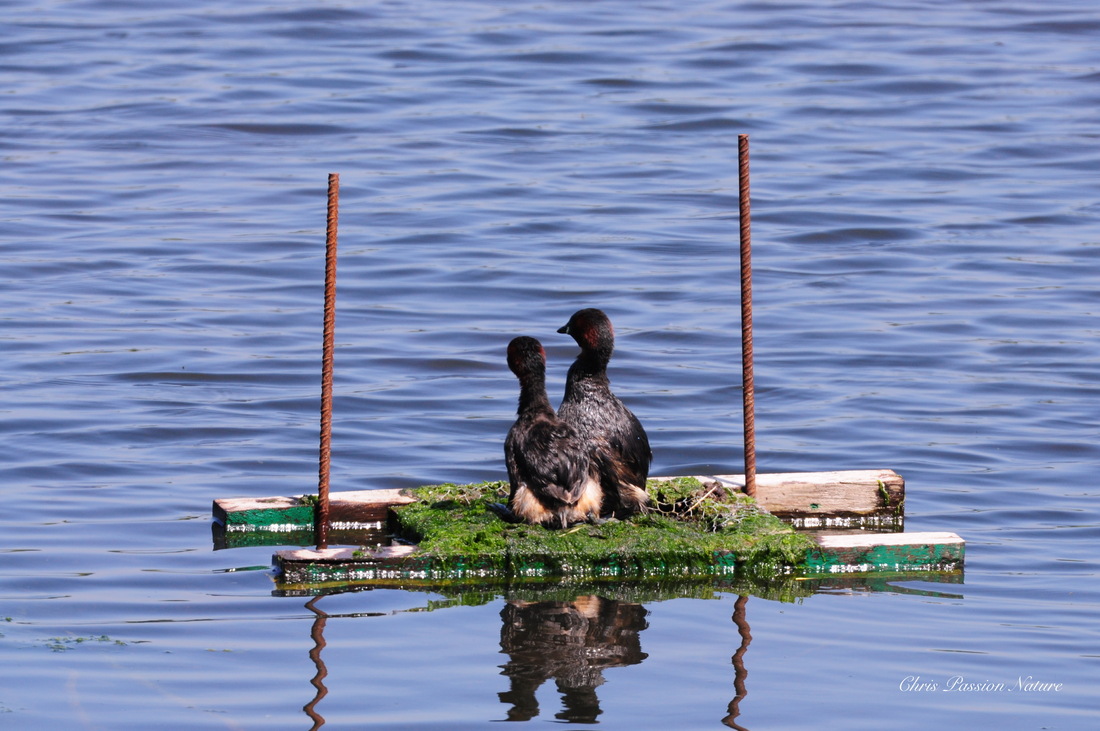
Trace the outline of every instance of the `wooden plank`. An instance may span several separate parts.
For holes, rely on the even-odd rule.
[[[416,546],[381,546],[375,549],[338,548],[316,549],[306,548],[277,551],[272,558],[279,584],[306,584],[364,582],[379,586],[413,584],[428,585],[466,580],[505,579],[491,571],[475,557],[443,565],[421,554]]]
[[[957,534],[948,532],[916,532],[912,533],[827,535],[815,537],[819,547],[807,556],[805,570],[809,573],[861,573],[869,571],[954,571],[962,569],[965,557],[965,542]]]
[[[305,546],[318,544],[313,526],[303,527],[275,524],[257,527],[252,526],[230,530],[218,522],[211,522],[212,546],[215,551],[236,548],[268,546]],[[389,541],[388,524],[384,522],[354,524],[351,528],[330,529],[328,536],[330,545],[380,545]]]
[[[312,504],[301,502],[301,496],[288,497],[244,498],[218,499],[214,501],[212,511],[214,520],[223,525],[228,532],[255,530],[277,532],[287,532],[313,528],[314,510]],[[415,494],[402,488],[335,492],[330,494],[330,524],[335,529],[372,528],[385,523],[390,507],[417,501]]]
[[[379,585],[451,583],[472,580],[510,582],[565,577],[576,567],[550,562],[537,562],[528,557],[506,575],[491,568],[491,561],[476,556],[445,564],[419,553],[415,546],[392,546],[369,550],[346,548],[284,550],[275,553],[273,560],[279,584],[306,584],[340,582],[372,582]],[[963,570],[966,543],[955,533],[926,532],[816,536],[817,547],[809,551],[804,562],[790,569],[807,575],[930,572],[955,572]],[[686,574],[673,564],[654,572],[650,561],[645,573],[638,572],[635,566],[617,563],[611,558],[599,571],[586,573],[597,578],[627,579],[669,577],[686,578]],[[736,556],[716,554],[711,566],[693,576],[728,576],[736,572]]]
[[[380,586],[426,586],[461,583],[498,584],[578,578],[590,580],[625,580],[734,575],[736,568],[736,556],[717,553],[706,570],[694,571],[673,562],[646,560],[644,569],[640,562],[612,555],[594,565],[579,566],[562,556],[526,556],[510,559],[507,569],[501,569],[497,561],[478,556],[442,561],[420,553],[416,546],[391,546],[374,549],[334,548],[320,550],[307,548],[278,551],[272,556],[278,584],[365,583]]]
[[[899,530],[903,527],[905,486],[902,476],[888,469],[797,473],[760,473],[756,475],[757,502],[768,512],[798,528],[814,529],[829,528],[891,529]],[[695,476],[702,481],[715,481],[740,489],[745,484],[743,475]]]

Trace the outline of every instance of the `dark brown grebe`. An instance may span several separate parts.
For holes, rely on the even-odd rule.
[[[571,335],[582,350],[568,371],[564,398],[559,408],[559,418],[575,429],[580,437],[590,448],[599,473],[603,496],[603,514],[624,517],[643,510],[649,502],[645,487],[652,456],[647,434],[635,415],[612,393],[606,371],[614,346],[614,330],[608,317],[600,309],[588,308],[576,312],[558,332]]]
[[[545,352],[539,341],[522,335],[512,340],[507,349],[507,364],[520,382],[518,417],[506,437],[504,448],[510,483],[510,496],[507,508],[498,505],[494,508],[504,518],[552,527],[564,527],[599,515],[602,497],[598,477],[587,448],[573,429],[559,419],[550,404],[545,387]]]

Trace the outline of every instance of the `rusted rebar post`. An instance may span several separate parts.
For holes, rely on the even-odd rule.
[[[742,357],[744,438],[745,486],[744,490],[747,495],[755,497],[756,492],[756,473],[753,362],[752,321],[750,193],[749,180],[749,141],[747,133],[738,136],[740,245]]]
[[[328,176],[328,192],[323,330],[320,439],[318,501],[315,511],[315,529],[318,550],[327,548],[329,519],[329,486],[331,455],[332,407],[336,280],[338,203],[339,191],[339,174],[333,173]]]

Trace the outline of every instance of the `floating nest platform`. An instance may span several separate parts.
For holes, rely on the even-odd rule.
[[[320,550],[301,548],[276,551],[272,559],[278,586],[286,588],[355,583],[379,586],[437,586],[641,581],[651,583],[711,578],[844,575],[873,573],[962,575],[966,543],[954,533],[900,533],[904,519],[904,481],[891,470],[757,475],[757,500],[742,495],[740,476],[700,476],[651,479],[652,511],[626,519],[554,530],[502,521],[487,505],[507,500],[507,483],[447,484],[412,489],[335,492],[330,497],[330,543],[347,545]],[[214,538],[216,547],[311,544],[313,540],[314,496],[215,500]]]

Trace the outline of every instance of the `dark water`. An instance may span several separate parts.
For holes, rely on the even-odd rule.
[[[0,445],[0,727],[22,729],[486,728],[506,718],[623,728],[1095,728],[1100,710],[1100,585],[1097,581],[1100,213],[1100,15],[1093,2],[515,2],[257,3],[16,2],[4,3],[0,49]],[[439,595],[379,590],[306,599],[272,596],[269,548],[211,550],[210,501],[220,497],[298,494],[315,490],[326,173],[342,173],[333,485],[340,490],[502,477],[501,442],[514,413],[516,387],[503,362],[506,341],[523,332],[547,344],[552,392],[558,393],[575,346],[554,331],[579,306],[602,306],[618,327],[614,385],[650,430],[657,474],[740,471],[737,310],[736,134],[752,139],[758,457],[761,471],[893,468],[907,478],[907,529],[956,531],[969,541],[965,583],[819,587],[795,603],[721,590],[701,597],[614,603],[613,597],[534,609],[496,597],[452,607]],[[573,645],[550,649],[538,623],[574,626]],[[606,643],[584,655],[584,631],[603,632]]]

